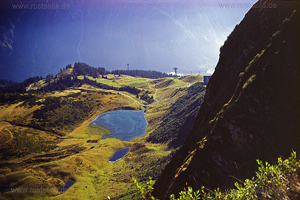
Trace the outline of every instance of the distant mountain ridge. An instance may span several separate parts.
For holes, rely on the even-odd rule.
[[[114,70],[111,72],[102,67],[98,67],[98,68],[90,66],[88,64],[80,62],[76,62],[73,66],[69,63],[66,67],[61,69],[59,73],[55,75],[49,74],[44,78],[40,76],[31,77],[22,82],[18,83],[11,81],[2,80],[0,89],[0,91],[7,93],[22,93],[30,91],[31,88],[30,85],[39,81],[44,80],[39,84],[34,84],[38,91],[48,91],[63,90],[69,87],[77,86],[81,84],[86,83],[97,86],[97,87],[107,89],[118,89],[111,86],[106,85],[101,83],[97,83],[88,79],[80,80],[76,77],[81,76],[90,76],[96,78],[100,76],[105,79],[107,74],[122,75],[129,75],[135,77],[139,76],[139,77],[155,79],[159,78],[168,77],[176,77],[176,76],[162,72],[151,70]],[[136,94],[140,92],[135,89],[131,88],[121,88],[121,90],[129,90],[131,93]]]
[[[194,124],[183,145],[163,171],[161,176],[154,186],[153,195],[161,199],[168,199],[170,194],[177,194],[187,186],[191,186],[195,189],[199,189],[202,185],[210,189],[232,187],[236,179],[242,180],[252,177],[257,169],[256,158],[273,163],[277,161],[277,157],[288,157],[292,149],[299,151],[300,138],[299,129],[300,114],[299,99],[299,74],[300,70],[299,51],[300,43],[298,39],[300,22],[299,6],[298,2],[261,0],[257,4],[277,3],[277,9],[263,9],[252,8],[241,22],[230,35],[220,50],[220,58],[214,73],[209,81],[204,99]],[[202,150],[199,146],[204,137],[206,141]]]
[[[15,82],[10,80],[0,79],[0,89],[2,87],[6,87],[15,83]]]

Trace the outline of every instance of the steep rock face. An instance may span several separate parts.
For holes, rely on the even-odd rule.
[[[241,23],[234,29],[221,49],[219,62],[208,84],[205,97],[193,127],[189,133],[182,147],[174,156],[155,185],[153,194],[161,199],[168,199],[170,194],[176,194],[188,185],[198,190],[202,185],[212,189],[219,187],[231,187],[236,178],[243,180],[252,177],[257,169],[256,159],[261,159],[273,163],[277,161],[277,157],[287,157],[292,149],[299,150],[300,143],[298,130],[299,130],[299,85],[299,40],[296,36],[300,35],[298,28],[300,24],[299,13],[299,3],[291,2],[261,0],[256,3],[262,5],[263,4],[276,3],[276,9],[264,8],[252,8],[245,16]],[[205,137],[206,141],[203,149],[201,141]]]

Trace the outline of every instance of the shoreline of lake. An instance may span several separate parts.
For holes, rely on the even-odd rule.
[[[102,139],[115,137],[120,139],[123,141],[130,141],[136,137],[140,137],[146,134],[146,130],[148,126],[148,122],[145,117],[146,115],[145,110],[138,110],[140,111],[132,110],[118,110],[114,111],[109,111],[97,116],[90,124],[95,125],[101,126],[111,131],[111,135],[104,135]],[[114,163],[119,160],[123,158],[128,152],[130,147],[125,147],[127,148],[120,149],[114,152],[112,156],[109,158],[108,162]]]
[[[91,120],[90,124],[95,125],[99,125],[107,129],[109,129],[112,134],[110,135],[104,135],[102,139],[104,139],[108,137],[116,137],[122,140],[123,141],[129,141],[137,137],[140,137],[144,135],[148,126],[148,122],[145,117],[146,113],[145,114],[145,110],[138,110],[140,111],[132,110],[117,110],[113,111],[109,111],[99,115],[92,121]]]

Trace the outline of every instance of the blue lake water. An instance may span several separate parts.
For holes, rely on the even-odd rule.
[[[139,111],[125,110],[117,110],[119,111],[114,111],[108,112],[98,116],[93,122],[92,120],[92,124],[100,125],[110,130],[112,134],[113,135],[106,135],[102,138],[104,139],[107,137],[115,137],[119,138],[124,141],[129,141],[136,137],[142,136],[146,133],[146,129],[148,125],[147,121],[145,117],[146,113],[145,114],[144,110]]]
[[[90,123],[96,125],[100,125],[110,130],[113,135],[106,135],[102,138],[104,139],[107,137],[115,137],[119,138],[124,141],[130,141],[136,137],[140,137],[146,133],[146,129],[148,125],[147,121],[145,117],[146,113],[142,110],[140,111],[123,110],[114,111],[108,112],[98,116],[95,120]],[[129,147],[116,151],[110,158],[107,162],[115,162],[125,156],[129,150],[130,147]]]
[[[109,162],[115,162],[125,156],[129,150],[130,147],[125,148],[120,150],[115,151],[113,155],[112,155],[108,161]]]
[[[74,180],[69,180],[67,181],[66,181],[64,186],[58,189],[59,192],[62,193],[66,192],[75,182]]]

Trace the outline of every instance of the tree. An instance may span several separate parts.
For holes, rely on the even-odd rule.
[[[52,78],[53,76],[53,74],[47,74],[46,77],[46,79]]]

